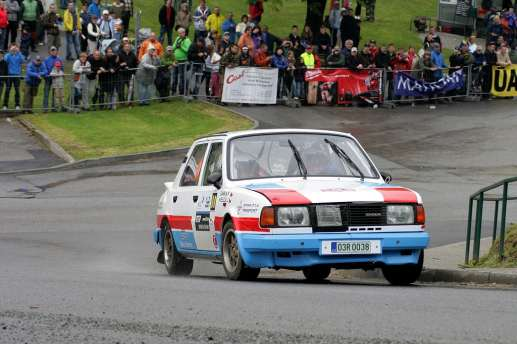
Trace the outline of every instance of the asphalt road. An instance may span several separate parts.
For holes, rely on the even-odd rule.
[[[196,263],[193,278],[174,278],[167,276],[162,265],[155,263],[156,250],[151,241],[155,209],[165,181],[172,179],[179,163],[178,157],[120,165],[12,176],[0,175],[0,343],[158,343],[241,342],[366,343],[516,343],[517,292],[509,289],[424,285],[401,288],[389,286],[382,282],[363,283],[337,280],[327,284],[305,284],[300,273],[264,272],[257,283],[231,282],[224,279],[221,266],[206,262]],[[289,109],[252,107],[239,109],[259,118],[264,126],[316,127],[338,129],[354,133],[382,168],[391,171],[397,182],[422,192],[428,210],[429,228],[435,245],[462,240],[464,235],[464,216],[468,194],[492,181],[517,173],[515,152],[517,118],[512,101],[493,104],[468,103],[430,110],[404,108],[393,111],[322,108]]]

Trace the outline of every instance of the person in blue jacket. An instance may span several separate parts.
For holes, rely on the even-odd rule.
[[[288,65],[288,61],[284,54],[283,47],[277,48],[275,53],[272,57],[271,62],[271,67],[278,69],[278,74],[277,95],[279,99],[282,94],[284,80],[286,72]]]
[[[230,42],[235,44],[236,40],[236,24],[233,19],[233,13],[230,12],[227,16],[221,27],[222,28],[222,32],[228,32],[229,34]]]
[[[34,98],[37,96],[38,89],[41,82],[47,74],[47,69],[45,65],[42,61],[42,58],[38,55],[33,61],[28,64],[26,74],[25,81],[24,104],[24,109],[25,113],[32,113],[33,103]]]
[[[433,74],[435,80],[440,80],[443,76],[443,69],[448,67],[447,66],[444,61],[444,58],[442,54],[440,49],[440,45],[437,43],[433,43],[432,46],[431,58],[431,62],[435,65],[436,69]]]
[[[20,81],[22,69],[22,65],[24,64],[25,60],[24,56],[20,52],[16,43],[12,43],[10,47],[9,53],[5,54],[4,60],[7,62],[8,76],[4,98],[4,103],[3,110],[7,110],[8,106],[10,91],[13,86],[15,91],[15,102],[16,110],[20,110]]]
[[[89,6],[88,7],[88,13],[90,16],[94,15],[98,18],[101,18],[101,9],[99,4],[99,0],[93,0]]]
[[[43,103],[43,111],[48,112],[49,98],[52,87],[52,77],[50,77],[50,73],[52,69],[57,61],[61,62],[61,66],[65,65],[62,60],[59,56],[57,47],[52,46],[49,51],[49,55],[43,62],[46,68],[47,72],[45,76],[44,90]],[[56,109],[55,108],[55,100],[52,96],[51,105],[52,110]],[[63,67],[60,68],[63,70]]]

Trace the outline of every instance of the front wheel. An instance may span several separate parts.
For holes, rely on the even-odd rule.
[[[303,273],[306,279],[311,282],[319,282],[324,280],[327,279],[331,272],[331,268],[326,266],[313,266],[302,269]]]
[[[421,273],[423,266],[424,255],[424,251],[422,250],[419,257],[418,263],[413,265],[387,266],[383,267],[382,271],[385,278],[390,284],[400,286],[404,286],[409,285],[415,282],[419,277]]]
[[[260,268],[253,268],[247,267],[241,257],[235,232],[232,223],[229,222],[225,224],[223,231],[223,243],[222,247],[223,259],[223,267],[228,278],[232,280],[253,280],[257,278],[260,272]]]
[[[176,249],[172,233],[167,224],[164,230],[164,239],[163,258],[165,266],[167,271],[170,275],[183,276],[187,276],[191,274],[193,267],[193,260],[183,257]]]

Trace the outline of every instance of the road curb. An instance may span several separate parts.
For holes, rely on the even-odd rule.
[[[173,157],[179,155],[185,155],[190,147],[183,147],[167,150],[155,151],[108,157],[93,159],[76,160],[58,144],[42,131],[33,126],[29,121],[22,119],[15,119],[18,123],[30,132],[56,155],[66,161],[66,163],[48,167],[32,169],[11,171],[0,172],[0,175],[10,175],[14,174],[18,175],[40,173],[59,170],[67,170],[102,166],[124,162],[132,162],[136,161],[156,158]],[[258,128],[260,124],[257,120],[245,114],[233,109],[203,100],[197,100],[197,101],[215,106],[250,120],[253,124],[252,130]]]
[[[517,286],[517,274],[511,274],[502,272],[482,271],[473,271],[468,269],[462,270],[434,269],[424,269],[419,279],[420,282],[430,283],[437,282],[463,283],[486,284],[501,284]]]
[[[57,143],[51,139],[48,135],[34,126],[28,121],[23,119],[16,119],[15,121],[30,132],[41,142],[53,153],[68,163],[72,163],[76,160]]]

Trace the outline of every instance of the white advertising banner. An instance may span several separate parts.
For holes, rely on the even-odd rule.
[[[276,100],[278,77],[278,70],[273,68],[235,67],[237,68],[226,68],[224,78],[222,98],[222,102],[229,103],[271,104],[276,104]]]

